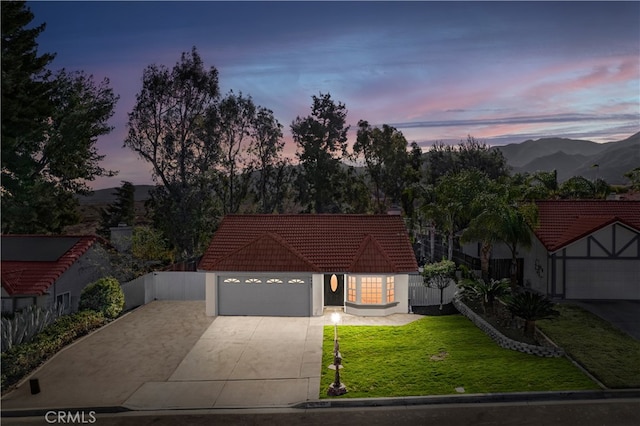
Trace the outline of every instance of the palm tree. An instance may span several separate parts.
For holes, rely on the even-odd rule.
[[[508,247],[512,255],[511,268],[511,284],[514,288],[517,283],[517,250],[519,246],[526,247],[531,247],[531,229],[537,221],[537,207],[532,203],[519,203],[520,195],[520,189],[504,183],[492,182],[486,186],[486,191],[477,195],[471,207],[474,216],[461,236],[461,240],[465,242],[476,241],[481,241],[481,263],[482,277],[486,282],[490,278],[488,270],[491,252],[494,244],[501,242]]]

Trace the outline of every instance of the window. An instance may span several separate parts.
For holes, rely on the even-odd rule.
[[[245,283],[251,284],[255,284],[262,283],[262,281],[260,279],[256,278],[249,278],[245,280]]]
[[[356,302],[356,292],[357,280],[355,276],[349,276],[348,278],[347,295],[347,301],[352,302]]]
[[[386,303],[389,303],[394,302],[395,298],[394,277],[389,275],[386,279]]]
[[[271,278],[266,281],[269,284],[281,284],[284,282],[280,279],[276,278]]]
[[[298,279],[290,279],[288,282],[288,283],[293,284],[304,284],[304,280]]]
[[[70,292],[65,292],[67,293],[63,293],[56,296],[56,305],[58,306],[62,306],[62,309],[66,312],[69,310],[70,306]]]
[[[223,281],[225,283],[240,283],[240,280],[236,278],[228,278]]]
[[[361,304],[382,304],[382,277],[361,277]]]

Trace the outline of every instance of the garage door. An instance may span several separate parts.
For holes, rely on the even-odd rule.
[[[567,278],[565,298],[570,299],[607,299],[640,300],[640,262],[633,260],[585,259],[568,259],[566,274]]]
[[[298,316],[302,317],[311,316],[311,275],[229,275],[218,276],[218,315],[279,316]]]

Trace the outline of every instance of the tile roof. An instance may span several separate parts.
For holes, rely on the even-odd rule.
[[[402,217],[393,215],[300,214],[296,215],[229,215],[223,219],[199,265],[199,270],[222,271],[329,272],[411,272],[419,270]]]
[[[97,241],[104,242],[99,236],[54,236],[32,235],[3,235],[1,241],[3,245],[3,255],[0,271],[2,286],[9,295],[43,295],[51,285]],[[36,253],[43,245],[50,246],[53,244],[63,248],[61,253],[55,254],[55,250],[49,250],[47,260],[34,260],[29,253],[29,247]],[[15,247],[17,251],[11,252],[8,247]]]
[[[539,223],[534,232],[549,252],[553,252],[615,222],[619,222],[640,232],[640,201],[620,200],[594,200],[590,201],[570,200],[537,201]]]

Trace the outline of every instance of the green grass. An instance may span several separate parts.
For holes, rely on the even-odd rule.
[[[557,305],[556,309],[561,313],[558,319],[537,321],[538,327],[572,357],[606,386],[610,388],[640,388],[640,342],[632,338],[600,318],[574,305]]]
[[[455,394],[457,387],[464,387],[466,393],[483,393],[563,390],[598,389],[598,386],[565,358],[543,358],[501,348],[462,315],[426,317],[404,326],[339,326],[339,339],[344,368],[341,372],[341,380],[349,391],[344,397],[358,398],[365,397],[386,397]],[[325,367],[332,363],[333,337],[333,326],[326,326],[324,330],[323,363],[320,397],[326,398],[326,390],[334,379],[334,372]]]

